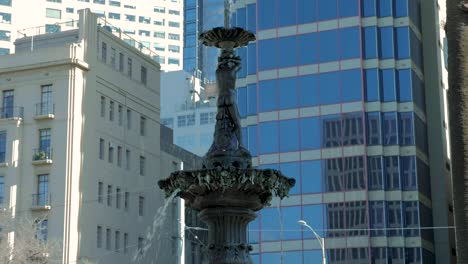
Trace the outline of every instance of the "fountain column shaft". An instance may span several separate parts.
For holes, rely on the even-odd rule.
[[[253,210],[241,208],[208,208],[201,211],[199,214],[200,219],[208,225],[208,247],[210,264],[251,264],[252,262],[249,256],[249,247],[247,243],[247,227],[248,223],[255,219],[256,215]]]

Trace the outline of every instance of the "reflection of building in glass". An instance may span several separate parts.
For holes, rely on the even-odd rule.
[[[184,0],[185,15],[184,28],[184,36],[185,40],[184,45],[184,70],[192,74],[199,73],[199,78],[208,83],[216,81],[215,72],[217,64],[218,49],[204,46],[198,41],[198,35],[203,32],[212,28],[222,26],[224,25],[224,4],[225,0]]]
[[[423,228],[435,226],[452,226],[452,214],[449,209],[451,198],[449,182],[450,172],[447,166],[446,131],[442,125],[445,119],[443,100],[446,70],[439,64],[444,53],[436,44],[444,37],[437,27],[420,27],[445,15],[436,8],[436,0],[387,0],[250,0],[234,2],[231,20],[233,26],[240,26],[256,33],[257,41],[237,50],[242,59],[242,69],[238,72],[237,91],[240,114],[242,118],[244,143],[254,156],[253,163],[259,167],[281,169],[283,173],[297,180],[297,184],[291,192],[291,197],[261,211],[259,218],[251,224],[250,241],[256,245],[253,255],[254,263],[321,263],[321,251],[310,231],[298,232],[297,220],[303,219],[326,239],[328,263],[451,263],[454,244],[452,230]]]

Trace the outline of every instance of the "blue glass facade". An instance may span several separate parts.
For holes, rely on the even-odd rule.
[[[184,71],[191,73],[197,72],[201,73],[200,77],[204,80],[210,81],[215,81],[215,71],[217,64],[218,51],[215,49],[205,47],[198,42],[198,35],[201,33],[214,27],[224,26],[224,0],[184,0],[184,6],[185,10],[184,15]]]
[[[240,115],[243,119],[244,144],[255,157],[254,161],[259,167],[281,169],[285,175],[295,178],[297,183],[289,198],[280,202],[274,201],[272,207],[264,209],[250,226],[249,239],[255,245],[253,255],[254,263],[321,263],[321,250],[313,234],[307,229],[300,226],[297,221],[303,219],[325,239],[328,263],[434,263],[433,231],[424,227],[432,227],[431,191],[429,171],[421,31],[421,13],[420,0],[259,0],[255,1],[237,1],[231,19],[232,25],[243,27],[256,33],[257,41],[237,51],[242,58],[243,68],[238,74],[238,98]]]

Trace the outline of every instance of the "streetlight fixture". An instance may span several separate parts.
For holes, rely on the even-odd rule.
[[[312,231],[313,235],[314,234],[320,245],[322,250],[322,263],[325,264],[326,264],[326,260],[325,245],[325,241],[323,237],[319,236],[311,226],[307,224],[307,222],[303,220],[299,220],[298,223],[303,226],[307,227],[308,229]]]

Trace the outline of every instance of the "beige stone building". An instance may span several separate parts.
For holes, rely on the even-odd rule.
[[[42,0],[36,1],[14,0],[0,0],[0,55],[14,53],[15,49],[14,43],[15,39],[40,33],[53,33],[77,28],[78,22],[78,11],[89,7],[92,12],[98,15],[101,19],[100,24],[108,26],[111,31],[129,44],[151,53],[155,60],[161,64],[161,69],[165,71],[179,70],[183,69],[183,0],[68,0]]]
[[[162,212],[157,210],[164,204],[163,194],[157,186],[157,181],[180,167],[185,158],[186,168],[196,161],[196,157],[185,151],[179,150],[169,142],[165,142],[167,151],[162,150],[160,142],[160,66],[151,58],[128,45],[103,27],[98,25],[96,15],[84,9],[80,14],[80,28],[51,34],[34,36],[34,50],[31,52],[31,37],[19,39],[15,42],[16,54],[2,56],[0,63],[0,88],[2,95],[0,109],[0,182],[1,206],[12,209],[14,216],[46,217],[47,239],[58,239],[63,245],[63,263],[79,263],[84,259],[99,263],[136,263],[140,259],[140,263],[181,263],[179,257],[182,251],[180,224],[180,202],[169,203],[166,217],[161,217]],[[139,256],[139,250],[147,252]]]

